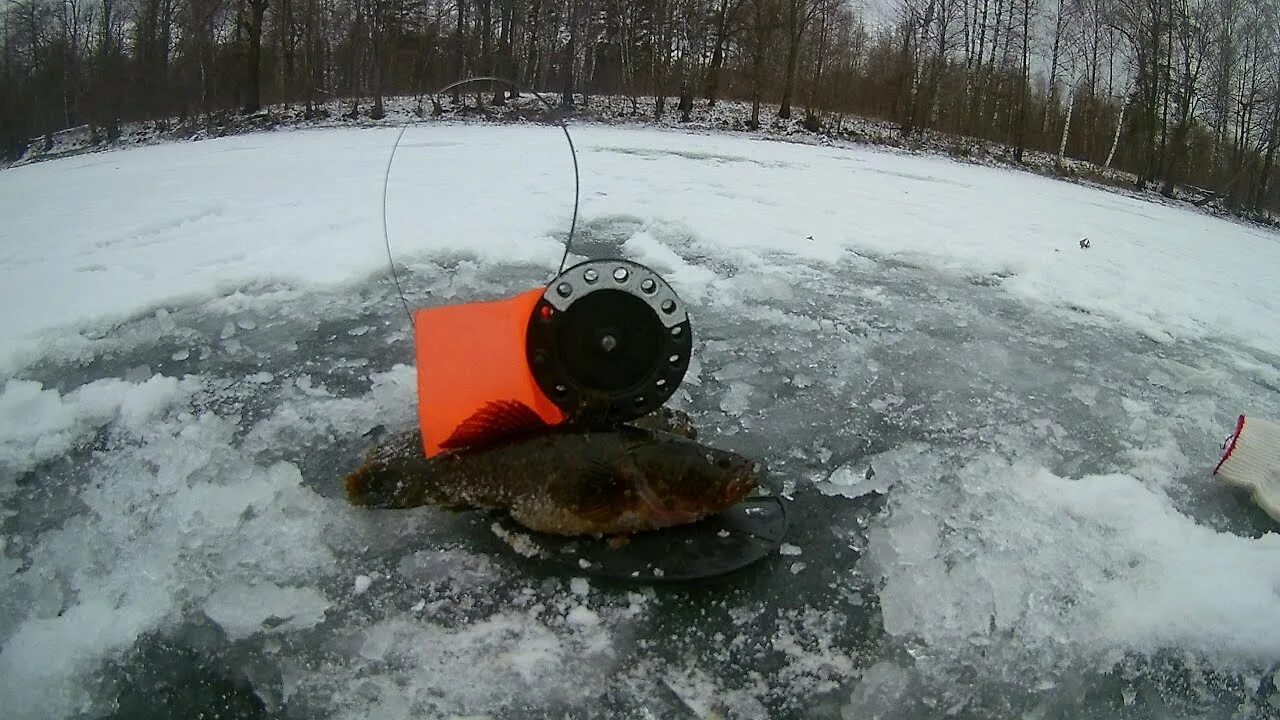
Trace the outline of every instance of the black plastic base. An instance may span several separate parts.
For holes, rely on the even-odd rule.
[[[647,584],[705,579],[742,569],[764,558],[779,548],[786,534],[788,523],[783,501],[776,497],[754,497],[695,524],[633,535],[623,544],[612,543],[606,538],[568,538],[531,532],[506,516],[498,521],[505,533],[519,545],[522,555],[530,556],[533,548],[538,551],[535,559],[565,567],[584,575],[639,582]]]

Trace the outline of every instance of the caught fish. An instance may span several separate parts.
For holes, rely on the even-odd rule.
[[[531,530],[558,535],[625,535],[695,522],[741,501],[757,487],[763,467],[735,453],[710,448],[681,435],[629,425],[602,432],[577,432],[547,428],[535,433],[507,434],[502,442],[478,447],[465,445],[486,423],[480,418],[456,438],[462,448],[425,458],[420,431],[401,434],[370,451],[361,467],[345,480],[348,497],[353,505],[383,508],[404,508],[431,505],[452,509],[495,509],[507,511],[518,522]],[[692,432],[686,416],[669,414],[646,417],[642,424]],[[510,424],[524,413],[517,407],[491,407],[489,415]]]

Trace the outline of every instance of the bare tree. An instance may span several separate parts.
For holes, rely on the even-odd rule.
[[[792,105],[802,41],[806,31],[821,7],[821,0],[782,0],[784,19],[783,26],[786,33],[787,45],[782,96],[778,117],[783,120],[791,117]]]
[[[715,105],[720,88],[721,73],[729,43],[736,35],[738,14],[745,0],[715,0],[714,18],[711,27],[712,36],[711,43],[713,49],[708,70],[705,91],[705,96],[709,106]]]
[[[1057,102],[1058,80],[1065,47],[1064,38],[1066,32],[1068,16],[1071,7],[1066,0],[1051,0],[1054,11],[1051,38],[1052,48],[1049,59],[1049,70],[1047,86],[1047,90],[1041,124],[1041,133],[1047,133],[1049,129],[1050,112]]]
[[[751,30],[750,63],[750,77],[752,110],[748,126],[753,129],[759,127],[759,120],[765,77],[765,58],[778,24],[776,7],[771,0],[749,0]]]
[[[1029,64],[1030,20],[1032,0],[1022,0],[1021,63],[1021,81],[1019,85],[1019,96],[1017,118],[1016,123],[1014,157],[1015,162],[1023,162],[1026,145],[1026,136],[1028,113],[1027,105],[1028,99],[1028,89],[1030,81],[1029,72]]]
[[[245,95],[244,112],[249,113],[258,112],[261,108],[261,42],[264,18],[270,0],[244,0],[245,30],[247,37],[247,48],[245,56]]]

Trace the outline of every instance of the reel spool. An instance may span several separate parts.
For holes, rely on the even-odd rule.
[[[550,283],[538,301],[529,320],[526,339],[527,361],[540,390],[573,421],[589,425],[627,422],[656,410],[675,392],[687,371],[692,347],[691,326],[686,309],[670,285],[653,270],[629,260],[591,260],[567,269]]]

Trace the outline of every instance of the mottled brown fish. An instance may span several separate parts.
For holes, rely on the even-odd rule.
[[[363,465],[345,480],[351,504],[382,508],[403,508],[432,505],[453,509],[481,508],[507,510],[516,521],[533,530],[558,535],[623,535],[695,522],[741,501],[757,487],[762,469],[759,464],[737,454],[708,447],[680,435],[631,426],[605,432],[551,431],[510,440],[493,446],[456,450],[426,459],[420,432],[403,433],[369,452]],[[641,424],[692,432],[686,418],[669,414],[648,417]]]

